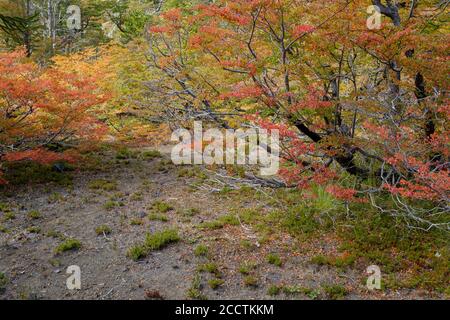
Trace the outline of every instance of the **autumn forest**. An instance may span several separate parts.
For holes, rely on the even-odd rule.
[[[0,299],[227,300],[450,299],[450,185],[449,26],[450,0],[4,0],[0,0]]]

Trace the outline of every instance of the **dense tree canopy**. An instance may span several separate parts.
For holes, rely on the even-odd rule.
[[[325,1],[279,0],[192,1],[136,0],[105,1],[25,0],[18,1],[0,0],[0,27],[6,49],[25,47],[25,55],[47,68],[42,71],[35,62],[23,61],[23,53],[6,53],[1,56],[0,98],[1,106],[1,154],[4,159],[21,159],[20,155],[12,156],[10,152],[41,152],[49,143],[98,134],[108,127],[109,133],[128,141],[149,136],[151,124],[158,121],[168,122],[173,126],[185,126],[192,119],[203,119],[227,129],[244,125],[281,131],[283,165],[280,174],[287,186],[305,188],[320,185],[336,197],[345,201],[370,201],[382,210],[407,217],[420,227],[448,227],[449,196],[448,57],[448,1],[391,1],[341,0]],[[81,29],[69,30],[67,6],[76,4],[81,8]],[[368,28],[369,5],[376,5],[381,15],[381,26]],[[380,196],[392,198],[388,207],[379,203]],[[90,111],[95,106],[96,118]]]
[[[22,61],[25,53],[19,51],[0,55],[0,101],[1,105],[0,114],[0,152],[3,160],[14,161],[29,159],[44,163],[51,163],[58,159],[73,160],[67,153],[57,154],[44,148],[54,144],[59,144],[71,146],[78,141],[92,141],[105,133],[105,128],[92,113],[92,107],[99,105],[105,101],[106,97],[99,92],[96,86],[92,84],[92,78],[84,78],[52,68],[41,71],[35,63]]]
[[[287,182],[304,188],[314,184],[329,184],[328,191],[345,200],[387,190],[401,209],[418,222],[448,211],[449,180],[448,171],[448,36],[445,26],[439,18],[439,8],[432,10],[427,5],[403,9],[389,1],[384,5],[377,1],[385,18],[380,29],[369,30],[366,26],[367,1],[282,1],[256,0],[251,1],[217,1],[213,4],[196,6],[185,10],[173,9],[162,14],[158,22],[149,27],[152,65],[168,79],[154,84],[153,92],[165,109],[176,108],[184,117],[209,116],[224,124],[227,118],[218,119],[220,113],[255,114],[254,120],[259,126],[280,129],[284,137],[283,145],[285,164],[282,174]],[[413,208],[407,202],[412,199],[437,201],[432,210]],[[344,173],[357,179],[344,178],[349,185],[338,184]]]

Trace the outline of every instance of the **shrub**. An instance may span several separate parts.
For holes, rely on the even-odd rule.
[[[0,273],[0,292],[4,291],[9,281],[5,274],[1,272]]]
[[[10,185],[23,185],[29,183],[39,184],[48,183],[53,183],[60,186],[68,187],[73,185],[73,177],[71,173],[64,171],[65,172],[55,171],[52,166],[24,160],[24,161],[8,163],[4,163],[3,166],[5,170],[3,177]]]
[[[215,290],[216,289],[222,285],[223,285],[224,281],[221,279],[210,279],[208,282],[209,286],[213,289]]]
[[[181,212],[180,213],[185,216],[188,217],[192,217],[200,213],[200,210],[196,208],[190,208]]]
[[[287,295],[292,295],[303,294],[310,298],[311,299],[316,299],[320,295],[320,291],[318,290],[313,289],[296,285],[292,285],[290,286],[285,286],[282,288],[283,292]]]
[[[208,229],[215,230],[220,229],[224,227],[224,223],[223,222],[214,220],[215,221],[209,221],[203,222],[197,226],[199,227],[197,228],[204,229]]]
[[[27,231],[30,233],[40,233],[41,230],[40,227],[36,226],[31,226],[27,228]]]
[[[150,160],[152,160],[156,158],[162,158],[162,154],[159,151],[155,150],[149,150],[151,151],[146,151],[142,153],[142,157],[145,159]]]
[[[167,222],[169,220],[167,216],[160,214],[152,213],[148,215],[148,219],[152,221],[158,221]]]
[[[151,208],[156,211],[160,213],[166,213],[172,210],[173,210],[173,206],[172,206],[169,204],[162,201],[156,201],[152,204]]]
[[[271,296],[275,296],[279,294],[281,290],[281,288],[280,287],[275,285],[271,285],[268,289],[267,293]]]
[[[72,238],[68,239],[67,239],[59,245],[58,246],[55,250],[56,255],[57,254],[60,254],[64,252],[72,250],[76,250],[80,248],[81,247],[81,243],[79,240]]]
[[[132,151],[127,148],[121,148],[117,151],[116,155],[116,159],[121,160],[125,160],[135,158],[137,157],[137,152]]]
[[[134,226],[141,225],[143,224],[143,220],[138,218],[134,218],[136,219],[132,219],[130,222],[130,225]]]
[[[119,207],[119,202],[110,200],[108,201],[103,204],[103,208],[109,211],[117,207]]]
[[[246,275],[250,274],[250,272],[256,268],[256,264],[252,262],[244,262],[239,268],[239,272],[244,275]]]
[[[257,287],[258,283],[257,279],[253,276],[246,276],[244,279],[244,285],[248,287]]]
[[[178,242],[180,239],[177,230],[173,229],[168,229],[161,232],[158,232],[154,234],[147,234],[145,241],[145,246],[150,250],[159,250],[165,247],[169,244]]]
[[[137,245],[132,247],[131,247],[128,249],[127,256],[133,260],[137,261],[147,256],[148,250],[142,245]]]
[[[70,152],[61,146],[61,142],[76,146],[98,141],[103,137],[104,127],[92,113],[93,108],[107,101],[107,97],[102,94],[95,84],[98,77],[92,78],[84,78],[81,73],[77,74],[68,72],[55,66],[43,68],[36,63],[24,60],[26,53],[22,50],[8,53],[0,53],[0,95],[2,118],[2,162],[18,163],[31,161],[46,166],[45,171],[49,173],[54,169],[49,166],[62,161],[75,162],[74,151]],[[43,177],[27,175],[28,170],[16,171],[17,176],[11,176],[8,172],[4,177],[10,182],[16,184],[20,178],[28,181],[35,177],[45,181],[47,177]],[[10,151],[5,145],[15,145],[14,151]],[[59,172],[54,171],[54,176],[62,176]],[[57,171],[61,171],[61,166],[57,166]],[[47,144],[47,148],[39,147]]]
[[[269,263],[276,266],[280,267],[282,266],[282,262],[280,257],[278,255],[270,253],[267,257],[268,264]]]
[[[28,212],[28,214],[27,214],[29,218],[34,219],[39,219],[41,216],[40,212],[36,210],[31,210],[33,211]]]
[[[208,250],[209,250],[207,246],[205,245],[199,245],[195,248],[194,253],[197,256],[206,256],[208,254]]]
[[[207,298],[206,296],[201,293],[201,279],[199,275],[197,274],[195,274],[194,278],[193,278],[191,286],[188,290],[187,293],[187,297],[192,299],[201,300],[206,300]]]
[[[199,265],[197,270],[200,272],[206,272],[214,274],[218,277],[220,277],[220,273],[216,264],[211,262],[210,262],[200,265]]]
[[[112,231],[110,227],[106,225],[101,225],[95,228],[96,235],[107,235],[111,233]]]
[[[10,212],[11,210],[10,206],[8,204],[1,202],[0,203],[0,211],[3,212]]]
[[[13,220],[17,217],[15,215],[14,212],[5,212],[3,216],[4,221]]]
[[[346,288],[341,285],[324,285],[323,288],[328,298],[335,300],[337,299],[341,299],[347,295],[348,293]]]
[[[108,180],[102,179],[98,179],[90,182],[88,185],[89,188],[94,190],[113,191],[117,190],[117,182],[115,181]]]
[[[64,200],[64,196],[61,194],[57,192],[53,192],[48,198],[48,203],[54,203],[59,202]]]

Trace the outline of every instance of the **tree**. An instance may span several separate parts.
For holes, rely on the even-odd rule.
[[[26,53],[28,57],[31,55],[39,38],[37,34],[40,30],[39,19],[38,13],[34,12],[31,0],[27,0],[16,3],[12,11],[10,16],[6,15],[0,14],[0,29],[5,35],[5,40],[8,46],[13,48],[17,46],[24,46],[26,49]]]
[[[152,75],[141,61],[145,61],[145,44],[137,40],[126,45],[114,44],[109,44],[96,48],[87,49],[69,56],[56,56],[52,58],[53,68],[60,71],[83,76],[95,80],[94,84],[103,92],[107,92],[109,98],[108,103],[103,104],[97,108],[97,119],[109,127],[116,141],[125,141],[137,144],[150,141],[158,136],[161,137],[161,130],[155,130],[154,126],[148,123],[149,112],[139,106],[147,105],[147,94],[144,90],[145,86],[144,80],[149,79]],[[128,57],[125,61],[123,57]]]
[[[61,159],[70,161],[74,160],[72,152],[56,153],[49,150],[48,145],[60,145],[69,150],[88,142],[93,143],[102,137],[106,131],[106,127],[97,120],[93,111],[95,107],[105,102],[108,97],[99,92],[93,78],[85,78],[51,68],[44,71],[40,70],[35,63],[24,61],[24,51],[0,54],[0,161],[12,161],[31,160],[43,163],[50,163]]]
[[[448,213],[450,183],[448,173],[448,91],[447,36],[444,28],[429,29],[429,23],[439,21],[442,11],[437,9],[430,18],[428,6],[415,5],[413,14],[390,1],[373,1],[390,20],[378,30],[367,30],[366,1],[237,0],[198,5],[187,9],[172,9],[161,14],[159,22],[149,27],[150,57],[153,68],[166,79],[152,85],[151,90],[159,97],[167,115],[175,115],[179,119],[206,117],[227,126],[225,114],[259,113],[253,120],[260,126],[280,129],[283,137],[285,167],[281,172],[287,182],[305,188],[314,184],[328,185],[331,193],[347,201],[351,198],[357,200],[366,195],[389,193],[397,207],[388,209],[394,214],[401,214],[420,227],[449,227],[448,220],[439,220]],[[352,184],[340,186],[338,181],[343,177]]]

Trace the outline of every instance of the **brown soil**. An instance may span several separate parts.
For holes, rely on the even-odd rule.
[[[161,159],[145,161],[132,160],[128,163],[122,163],[102,172],[81,172],[75,175],[73,189],[49,185],[36,185],[16,188],[12,194],[0,196],[0,201],[12,205],[16,218],[2,223],[10,232],[0,234],[0,270],[8,279],[7,288],[0,293],[1,299],[144,299],[148,298],[185,299],[196,275],[200,277],[199,291],[209,299],[306,299],[327,297],[322,289],[324,285],[340,284],[348,290],[347,299],[381,299],[430,298],[429,294],[412,290],[393,292],[368,291],[364,284],[366,266],[349,268],[344,271],[324,266],[318,266],[310,263],[310,255],[333,251],[338,240],[328,237],[307,243],[301,243],[286,234],[279,234],[269,241],[259,244],[257,231],[250,225],[228,225],[219,230],[199,229],[198,224],[230,213],[230,208],[255,206],[259,200],[250,198],[244,199],[228,195],[219,195],[192,189],[192,184],[197,179],[177,176],[179,168],[169,165],[161,165]],[[153,251],[145,258],[136,262],[126,256],[129,247],[144,240],[146,233],[177,227],[182,240],[159,251]],[[175,209],[166,213],[168,222],[151,221],[147,218],[148,208],[156,200],[161,200],[171,204]],[[217,264],[224,284],[214,291],[209,287],[208,280],[214,278],[210,273],[197,271],[199,265],[208,261]],[[81,269],[82,290],[68,290],[66,286],[66,268],[71,265],[78,265]],[[268,288],[273,285],[291,285],[318,290],[311,293],[287,294],[283,292],[273,297],[268,294]],[[54,250],[63,241],[61,236],[55,238],[55,231],[66,237],[78,239],[82,244],[82,248],[57,255]],[[98,192],[89,188],[89,182],[96,179],[117,180],[119,190]],[[245,261],[252,261],[257,266],[250,272],[256,280],[256,286],[246,286],[238,267]],[[194,248],[202,243],[209,247],[210,254],[208,258],[194,256]],[[269,264],[265,256],[271,252],[278,253],[284,264],[280,267]],[[117,201],[123,205],[106,211],[104,205],[112,195],[119,193]],[[112,231],[110,235],[96,235],[95,228],[101,225],[108,225]],[[196,208],[200,212],[188,218],[179,212],[190,208]],[[42,216],[38,219],[31,220],[26,214],[31,210],[38,210]],[[40,227],[40,233],[29,233],[29,226]],[[143,225],[130,225],[133,219],[142,219]],[[61,195],[55,199],[55,193]],[[247,246],[242,245],[244,239]]]

